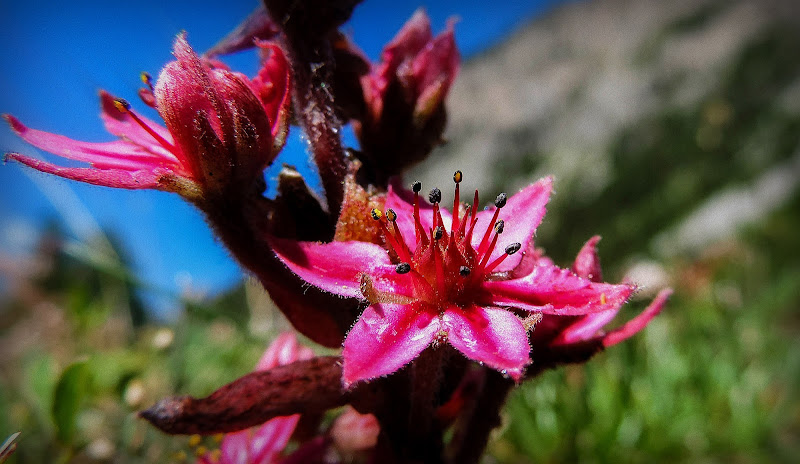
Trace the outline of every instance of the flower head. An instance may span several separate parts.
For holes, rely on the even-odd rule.
[[[411,361],[430,345],[448,343],[467,357],[491,367],[519,380],[526,365],[530,362],[528,334],[531,324],[522,318],[530,314],[556,318],[570,318],[616,311],[636,289],[634,285],[596,282],[542,260],[531,266],[532,236],[543,218],[552,186],[550,177],[540,180],[511,197],[499,194],[491,207],[478,212],[479,197],[476,190],[471,207],[460,204],[461,171],[457,171],[453,214],[440,206],[441,190],[433,189],[427,197],[432,205],[423,205],[420,199],[421,185],[415,182],[411,193],[391,186],[386,196],[383,211],[375,209],[363,213],[371,215],[382,230],[383,245],[361,241],[313,243],[273,239],[273,248],[290,269],[312,285],[338,295],[364,298],[370,303],[344,340],[343,381],[345,385],[392,373]]]
[[[198,464],[267,464],[278,462],[280,453],[284,450],[300,418],[299,413],[291,416],[273,418],[260,426],[224,435],[218,451],[207,453],[199,458]],[[254,370],[262,371],[301,360],[310,359],[313,355],[312,349],[300,345],[293,334],[287,331],[278,336],[265,352]]]
[[[421,8],[408,21],[389,44],[384,49],[381,56],[382,62],[373,68],[372,72],[362,78],[365,98],[369,110],[377,121],[383,112],[387,95],[396,84],[399,88],[406,102],[412,105],[415,117],[422,118],[430,116],[435,108],[442,103],[458,71],[460,59],[455,43],[452,23],[448,25],[447,31],[433,38],[429,17]]]
[[[143,79],[150,88],[140,93],[145,103],[155,106],[166,124],[166,128],[134,112],[126,101],[101,91],[101,118],[109,132],[120,138],[116,141],[101,143],[79,142],[63,136],[28,128],[11,115],[4,116],[19,136],[36,147],[72,160],[89,163],[92,167],[63,167],[15,153],[9,153],[6,157],[38,170],[71,179],[103,186],[132,189],[155,189],[176,192],[191,200],[199,200],[207,195],[232,189],[249,189],[260,177],[264,168],[273,160],[284,143],[287,124],[286,110],[289,99],[289,68],[283,53],[275,45],[261,44],[271,52],[259,73],[253,80],[202,60],[187,43],[185,35],[181,33],[176,40],[173,51],[176,60],[166,65],[153,87],[147,74]]]
[[[446,116],[444,101],[460,67],[460,56],[456,46],[452,20],[444,32],[434,37],[428,16],[420,8],[385,47],[381,56],[381,62],[372,66],[370,72],[360,78],[365,108],[363,115],[354,121],[354,128],[359,138],[364,156],[365,166],[379,182],[393,175],[400,174],[404,169],[428,156],[433,147],[441,142]]]

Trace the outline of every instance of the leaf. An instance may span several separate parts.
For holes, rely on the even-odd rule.
[[[56,426],[58,439],[64,443],[71,443],[74,437],[76,426],[76,419],[82,403],[89,391],[90,373],[87,360],[82,360],[74,363],[67,367],[62,374],[55,389],[52,412],[52,416]]]

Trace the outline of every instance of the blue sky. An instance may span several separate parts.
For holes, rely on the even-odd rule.
[[[232,29],[258,5],[256,0],[205,2],[140,0],[135,2],[118,2],[78,0],[67,2],[16,2],[0,0],[0,112],[13,114],[30,127],[60,133],[79,140],[110,141],[98,117],[97,92],[101,88],[132,102],[138,102],[139,73],[146,70],[155,76],[170,57],[171,44],[176,32],[187,30],[190,44],[198,51],[205,50]],[[123,241],[139,277],[162,295],[177,295],[181,282],[191,282],[192,287],[216,293],[240,280],[241,271],[211,234],[199,213],[176,195],[151,191],[124,191],[81,184],[47,176],[10,163],[0,166],[0,253],[14,256],[28,251],[42,225],[54,218],[66,223],[67,232],[76,239],[87,237],[100,227],[111,231]],[[432,2],[367,1],[360,5],[344,29],[373,60],[418,6],[426,7],[436,31],[441,31],[449,17],[457,16],[456,39],[465,58],[499,41],[516,27],[548,9],[560,0],[535,0],[527,2],[497,2],[448,0]],[[0,150],[49,157],[22,142],[3,124],[0,128]],[[258,65],[252,52],[224,58],[232,67],[252,76]],[[291,143],[277,161],[304,166],[306,157],[301,143]],[[133,107],[157,121],[158,117],[142,104]]]

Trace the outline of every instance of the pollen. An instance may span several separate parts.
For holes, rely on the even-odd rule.
[[[114,107],[119,111],[124,114],[128,114],[130,110],[131,106],[127,101],[121,98],[115,98],[113,101]]]

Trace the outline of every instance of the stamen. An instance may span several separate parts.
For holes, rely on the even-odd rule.
[[[373,220],[378,221],[379,226],[388,246],[396,253],[399,258],[406,261],[410,261],[409,250],[405,247],[405,243],[400,244],[397,240],[389,231],[385,224],[381,219],[383,218],[383,213],[378,208],[374,208],[369,212]],[[396,214],[393,215],[396,219]]]
[[[471,270],[468,266],[462,265],[459,269],[459,273],[461,276],[466,277],[470,275],[471,271]]]
[[[495,205],[497,208],[501,208],[505,206],[507,201],[507,195],[504,191],[496,197],[495,201]]]
[[[442,257],[440,255],[440,248],[434,244],[431,248],[434,257],[436,276],[437,293],[440,300],[444,299],[446,294],[445,279],[442,261]],[[439,225],[433,234],[433,238],[438,241],[443,236],[443,228]]]
[[[393,209],[389,208],[385,214],[386,218],[393,224],[394,235],[397,242],[400,247],[402,247],[405,255],[409,260],[411,255],[410,250],[407,245],[398,226],[396,221],[397,215]]]
[[[474,228],[477,221],[477,211],[479,200],[478,190],[476,188],[475,192],[471,212],[470,228],[466,236],[466,242],[471,244]]]
[[[521,248],[521,243],[517,242],[516,242],[509,245],[505,248],[505,253],[508,255],[512,255],[519,251]]]
[[[495,232],[498,234],[502,234],[504,229],[504,220],[500,219],[495,225]]]
[[[506,204],[507,196],[505,193],[501,193],[496,197],[495,202],[496,209],[495,209],[493,217],[490,224],[493,224],[497,221],[499,213],[502,208]],[[479,250],[485,247],[491,233],[491,228],[487,228],[479,246]]]
[[[430,191],[430,192],[428,197],[431,204],[437,204],[441,202],[442,194],[440,189],[439,188],[435,188]]]
[[[405,262],[401,262],[403,263],[399,263],[396,267],[396,272],[399,274],[405,274],[411,271],[411,267],[409,263]]]
[[[478,249],[478,255],[484,255],[478,267],[481,269],[483,269],[490,257],[494,249],[499,235],[503,229],[503,223],[499,221],[495,226],[495,233],[492,238],[490,244],[486,250]]]
[[[451,235],[455,237],[457,232],[459,228],[459,223],[460,219],[459,217],[460,195],[460,183],[463,178],[463,174],[460,170],[456,170],[453,176],[453,179],[455,183],[455,190],[453,207],[452,211],[453,215],[453,219],[451,227]]]
[[[125,100],[121,98],[115,98],[113,101],[115,108],[122,113],[128,115],[160,144],[165,148],[171,152],[175,153],[175,147],[165,139],[158,134],[132,111],[129,103]]]
[[[414,209],[415,231],[415,237],[418,244],[420,241],[424,244],[428,244],[427,235],[424,229],[421,224],[419,212],[419,193],[421,190],[421,182],[415,181],[412,185],[412,190],[414,193],[414,199],[413,203]]]
[[[149,88],[151,92],[154,91],[154,87],[152,83],[152,77],[149,73],[145,72],[141,72],[140,74],[140,78],[143,83],[144,84]]]
[[[487,274],[493,271],[506,257],[514,254],[520,250],[521,246],[520,242],[516,242],[509,245],[505,248],[505,254],[501,255],[485,268],[484,273]]]

